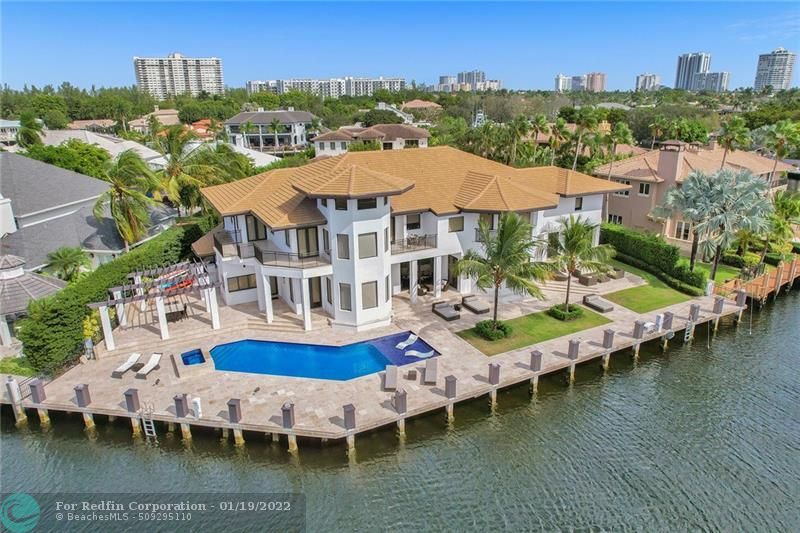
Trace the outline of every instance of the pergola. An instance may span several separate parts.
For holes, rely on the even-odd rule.
[[[109,296],[106,301],[87,304],[90,308],[99,310],[107,350],[115,350],[111,319],[108,311],[111,306],[115,307],[119,326],[125,326],[127,322],[125,306],[137,302],[142,312],[146,309],[149,302],[155,302],[161,339],[165,340],[170,339],[165,301],[197,290],[205,303],[207,312],[211,314],[212,330],[220,329],[219,311],[216,294],[216,288],[220,283],[211,279],[204,262],[200,261],[186,262],[130,273],[127,277],[130,283],[108,289]]]

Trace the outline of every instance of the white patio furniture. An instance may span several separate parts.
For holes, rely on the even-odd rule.
[[[408,338],[404,341],[401,342],[396,345],[396,348],[400,350],[404,350],[409,346],[413,344],[417,341],[418,337],[418,336],[412,333],[410,333]]]
[[[120,378],[129,370],[136,364],[141,356],[141,353],[135,352],[134,351],[124,363],[112,371],[112,378]]]
[[[150,372],[159,367],[162,353],[153,353],[147,363],[137,372],[135,377],[141,379],[145,379]]]

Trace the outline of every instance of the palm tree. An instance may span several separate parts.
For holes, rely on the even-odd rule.
[[[584,135],[594,131],[597,125],[598,120],[594,109],[587,107],[581,107],[578,111],[576,117],[576,141],[574,161],[573,160],[572,171],[576,170],[578,158],[582,148],[582,142]]]
[[[482,252],[471,249],[454,265],[454,276],[466,275],[475,280],[477,287],[483,291],[492,288],[494,292],[493,329],[497,328],[497,320],[500,288],[504,285],[517,294],[527,294],[536,298],[544,298],[536,282],[545,281],[549,276],[550,270],[546,263],[532,261],[531,257],[537,247],[542,244],[531,237],[533,227],[516,213],[506,212],[501,215],[496,233],[483,221],[479,222],[479,233],[481,241]]]
[[[537,114],[530,123],[530,127],[531,131],[534,141],[534,150],[533,159],[536,160],[536,150],[538,146],[538,136],[547,132],[549,127],[548,121],[546,116],[542,114]]]
[[[273,134],[274,142],[274,148],[276,152],[279,147],[279,140],[278,135],[282,129],[282,125],[279,119],[275,118],[270,122],[268,127],[268,131]]]
[[[155,190],[158,186],[157,179],[142,158],[132,150],[125,150],[115,160],[108,162],[104,168],[104,178],[110,183],[111,187],[97,199],[93,211],[95,217],[99,220],[105,217],[107,205],[117,229],[125,244],[125,250],[129,251],[129,246],[142,238],[146,235],[149,222],[149,209],[155,202],[146,194]]]
[[[564,142],[569,137],[569,132],[566,126],[566,121],[561,118],[557,118],[555,122],[550,125],[550,136],[549,145],[551,149],[551,166],[554,165],[555,161],[556,152],[560,149]]]
[[[23,112],[20,117],[20,127],[17,133],[17,142],[21,148],[26,148],[33,145],[42,143],[41,134],[43,127],[41,123],[37,120],[35,115],[31,112]]]
[[[87,254],[80,247],[62,247],[48,254],[47,258],[50,266],[55,272],[57,277],[68,282],[73,281],[84,268],[90,268],[91,262]]]
[[[609,168],[607,176],[607,180],[611,180],[612,171],[616,155],[616,151],[619,144],[633,144],[633,138],[631,130],[625,122],[619,122],[614,125],[612,130],[607,137],[607,142],[611,145]],[[608,199],[608,195],[604,193],[603,198],[602,220],[606,220],[607,216]]]
[[[159,134],[164,128],[160,122],[154,114],[149,114],[147,121],[147,125],[148,133],[150,137],[150,141],[154,144],[158,144]]]
[[[615,252],[612,246],[607,244],[594,245],[594,235],[598,226],[579,216],[570,215],[568,219],[562,219],[559,239],[553,239],[548,249],[548,258],[554,269],[567,274],[567,286],[564,307],[565,312],[569,311],[569,306],[572,277],[580,272],[598,273],[610,270],[608,262],[613,257]]]
[[[772,211],[768,218],[768,227],[764,237],[764,246],[761,253],[760,260],[763,264],[771,243],[782,245],[791,241],[794,236],[794,230],[793,226],[800,224],[800,193],[782,190],[777,192],[771,197]]]
[[[770,178],[774,180],[777,167],[778,161],[786,157],[792,148],[797,147],[800,143],[800,123],[796,123],[788,119],[779,121],[767,129],[765,141],[765,147],[774,153],[774,163]]]
[[[250,121],[246,121],[240,125],[240,131],[243,137],[243,143],[245,147],[250,148],[250,144],[248,134],[255,129],[255,125]]]
[[[651,146],[651,150],[653,150],[657,138],[659,138],[664,135],[668,127],[666,120],[663,116],[659,115],[655,120],[655,121],[648,126],[652,137]]]
[[[508,163],[510,166],[514,166],[517,156],[517,151],[518,143],[530,132],[530,124],[527,118],[523,115],[517,115],[508,125],[507,131],[510,138],[510,150],[508,156]]]
[[[724,151],[720,169],[724,168],[729,151],[733,151],[740,147],[745,146],[749,141],[749,131],[743,118],[739,116],[735,116],[723,123],[717,138],[717,140],[722,147],[724,147]]]

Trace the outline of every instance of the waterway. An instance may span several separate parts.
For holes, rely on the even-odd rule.
[[[16,429],[9,411],[4,408],[0,438],[2,492],[149,492],[303,493],[308,531],[441,530],[639,530],[799,531],[800,527],[800,290],[795,290],[752,314],[752,335],[749,314],[738,329],[726,323],[711,341],[703,325],[692,345],[683,346],[677,335],[666,353],[648,344],[635,365],[628,353],[615,355],[607,375],[594,363],[577,367],[577,382],[569,388],[561,375],[543,379],[537,399],[531,400],[524,386],[501,392],[497,410],[491,413],[486,397],[456,407],[454,423],[449,427],[442,412],[409,422],[404,443],[388,428],[358,438],[356,458],[347,458],[344,446],[301,443],[298,457],[288,454],[285,446],[249,433],[242,449],[211,434],[197,434],[188,447],[176,436],[162,436],[157,444],[132,441],[128,425],[123,420],[110,424],[100,421],[95,435],[86,435],[79,416],[54,416],[51,429],[42,431],[33,415],[28,428]],[[207,530],[231,529],[222,513],[205,524]],[[253,519],[252,530],[269,529],[263,520]]]

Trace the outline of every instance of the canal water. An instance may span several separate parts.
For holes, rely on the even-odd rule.
[[[287,453],[285,443],[273,444],[261,435],[248,434],[245,448],[237,448],[211,433],[197,435],[187,448],[177,436],[161,436],[157,445],[133,441],[126,421],[99,424],[95,436],[85,434],[79,416],[55,416],[51,430],[41,431],[34,415],[28,428],[16,430],[8,410],[4,410],[1,435],[2,491],[50,492],[303,493],[308,531],[441,530],[639,530],[799,531],[800,527],[800,289],[753,313],[736,329],[727,322],[711,341],[704,325],[692,345],[683,346],[677,335],[666,354],[648,344],[635,365],[628,353],[614,355],[610,371],[604,375],[596,363],[579,366],[575,386],[567,387],[561,375],[542,380],[539,397],[532,402],[524,386],[500,393],[498,410],[491,414],[486,397],[456,407],[454,424],[449,427],[441,413],[408,422],[406,442],[400,443],[391,428],[358,438],[356,458],[348,459],[343,446],[325,446],[301,441],[297,458]],[[226,517],[221,514],[204,524],[210,531],[226,528]],[[253,518],[252,530],[270,529],[263,521]]]

